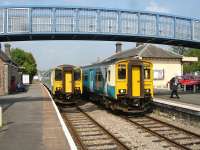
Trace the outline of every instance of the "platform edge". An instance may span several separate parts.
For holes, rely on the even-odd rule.
[[[71,149],[72,150],[77,150],[77,148],[76,144],[75,144],[73,139],[69,131],[66,126],[62,117],[54,101],[53,100],[52,96],[51,95],[45,86],[41,83],[40,83],[48,94],[48,95],[50,98],[55,110],[56,110],[56,113],[61,125],[65,136],[68,142]]]

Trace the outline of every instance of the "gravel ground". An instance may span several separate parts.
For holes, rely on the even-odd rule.
[[[85,110],[92,118],[96,118],[94,119],[108,130],[122,141],[126,143],[126,145],[127,145],[133,149],[142,150],[161,150],[165,149],[174,150],[178,148],[173,147],[169,147],[169,144],[164,141],[161,140],[154,136],[127,122],[123,119],[118,116],[115,115],[110,113],[103,109],[104,110],[102,110],[95,105],[91,103],[87,103],[81,106],[81,108]]]
[[[185,129],[186,130],[188,130],[192,132],[197,133],[200,135],[200,128],[197,126],[193,126],[188,122],[186,122],[186,121],[182,119],[178,119],[174,116],[171,116],[170,114],[170,116],[165,113],[159,112],[155,112],[150,115],[151,116],[158,119],[169,123],[174,125]],[[199,125],[200,127],[200,123],[199,121]]]

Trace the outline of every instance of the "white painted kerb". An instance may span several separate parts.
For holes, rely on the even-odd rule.
[[[170,101],[166,99],[158,98],[154,98],[153,101],[160,103],[161,103],[174,106],[183,108],[195,111],[200,111],[200,107],[196,106],[194,106],[191,104],[183,103],[179,102],[175,101],[177,102]]]
[[[58,117],[60,122],[66,138],[68,142],[71,149],[72,150],[77,150],[76,144],[75,144],[71,135],[68,129],[65,124],[63,119],[54,101],[52,98],[51,94],[49,92],[43,84],[41,84],[45,89],[47,92],[49,96],[50,97],[54,107],[56,111],[56,113]]]

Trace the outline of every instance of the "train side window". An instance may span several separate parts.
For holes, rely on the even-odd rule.
[[[144,68],[144,79],[150,79],[150,69],[146,68],[145,70]]]
[[[96,81],[102,81],[103,79],[102,73],[99,71],[97,72],[96,73]]]
[[[124,64],[119,64],[118,67],[118,79],[126,79],[126,65]]]
[[[76,81],[81,80],[81,71],[80,70],[76,70],[74,73],[74,80]]]
[[[107,78],[110,83],[110,79],[111,73],[109,69],[108,73],[108,77]]]
[[[57,81],[61,81],[62,79],[62,71],[58,69],[56,69],[55,72],[55,80]]]
[[[107,69],[105,67],[105,79],[107,79],[108,74],[107,73]]]
[[[88,79],[88,74],[84,74],[84,80],[87,81]]]

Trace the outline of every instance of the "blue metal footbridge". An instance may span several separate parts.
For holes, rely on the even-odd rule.
[[[93,40],[116,41],[121,41],[153,43],[200,48],[200,20],[198,19],[184,17],[158,13],[148,12],[143,12],[126,10],[95,8],[69,7],[32,7],[34,6],[25,7],[21,6],[17,7],[0,7],[0,42],[7,41],[15,41],[38,40]]]

